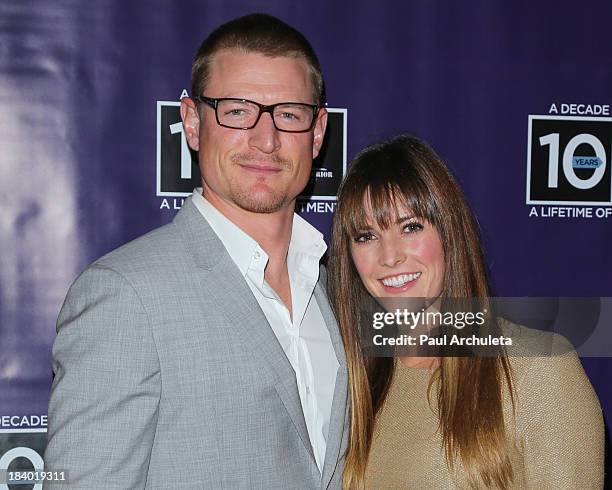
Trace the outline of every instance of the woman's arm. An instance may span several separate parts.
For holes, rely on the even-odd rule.
[[[601,408],[597,397],[574,350],[568,347],[563,355],[525,359],[528,366],[517,381],[517,428],[524,441],[525,463],[529,488],[548,489],[598,489],[603,487],[604,441],[604,426]],[[558,342],[568,342],[561,337]]]

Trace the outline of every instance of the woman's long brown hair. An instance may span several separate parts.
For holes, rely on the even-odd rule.
[[[445,257],[443,296],[451,298],[488,298],[490,290],[475,219],[459,186],[447,167],[430,147],[415,136],[402,135],[366,148],[355,158],[341,187],[333,223],[328,286],[331,302],[338,319],[347,355],[351,419],[349,441],[343,478],[343,488],[360,489],[364,487],[366,470],[376,416],[382,407],[393,378],[393,358],[364,357],[357,326],[361,324],[361,307],[369,296],[358,275],[351,257],[351,240],[368,224],[363,204],[367,198],[370,202],[374,220],[385,230],[396,220],[398,203],[411,210],[412,214],[431,223],[439,234]],[[471,486],[507,488],[513,478],[505,429],[502,402],[505,383],[512,397],[511,371],[508,360],[501,351],[496,357],[443,357],[430,383],[430,389],[436,381],[439,423],[446,459],[450,469],[460,460],[467,473]]]

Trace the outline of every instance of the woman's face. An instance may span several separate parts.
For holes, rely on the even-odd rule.
[[[351,251],[353,260],[361,280],[370,294],[375,297],[420,297],[433,298],[439,296],[442,291],[445,267],[443,248],[437,231],[429,222],[413,216],[411,211],[401,206],[397,206],[397,220],[386,230],[380,229],[372,217],[371,207],[367,199],[365,205],[368,227],[358,231],[357,236],[351,237]]]

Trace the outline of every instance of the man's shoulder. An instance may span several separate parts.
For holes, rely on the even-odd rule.
[[[125,244],[103,256],[90,265],[94,266],[108,268],[127,275],[140,272],[178,270],[194,267],[195,255],[207,256],[207,250],[216,244],[214,233],[188,199],[173,221],[149,232]]]
[[[181,237],[174,223],[169,223],[140,236],[111,251],[93,262],[90,266],[106,267],[124,273],[134,272],[144,269],[149,270],[153,268],[162,266],[175,258],[177,254],[181,254],[183,247]]]

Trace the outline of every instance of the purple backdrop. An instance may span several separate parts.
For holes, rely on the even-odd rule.
[[[455,171],[479,218],[496,294],[508,296],[610,296],[612,217],[597,217],[608,210],[612,139],[609,105],[612,99],[611,2],[593,2],[579,6],[574,2],[390,1],[378,6],[369,1],[339,2],[229,1],[46,2],[26,1],[0,3],[0,244],[0,454],[17,444],[41,450],[43,442],[15,442],[15,434],[45,426],[41,420],[9,417],[45,414],[51,380],[50,354],[57,314],[70,283],[89,262],[126,241],[170,220],[175,213],[172,197],[167,210],[157,192],[157,101],[178,101],[183,90],[189,88],[191,56],[209,30],[230,18],[257,10],[275,14],[301,30],[312,42],[325,70],[329,107],[346,108],[346,151],[349,161],[361,147],[383,137],[408,131],[427,139]],[[541,128],[546,134],[560,134],[562,154],[572,137],[581,132],[577,116],[593,117],[568,104],[590,104],[602,111],[594,121],[608,159],[597,165],[605,167],[592,217],[549,217],[570,201],[536,175],[549,161],[528,159],[529,115],[573,116]],[[608,421],[612,420],[612,391],[607,380],[612,373],[611,358],[589,358],[582,361],[601,401]],[[526,205],[526,182],[551,194],[550,204]],[[568,171],[585,180],[596,169],[576,169],[570,157],[570,170],[558,167],[559,178],[566,187]],[[327,233],[330,213],[315,208],[304,214]],[[569,194],[586,203],[594,191],[569,188]],[[533,136],[532,153],[552,150]],[[590,156],[589,146],[581,145],[572,156]]]

